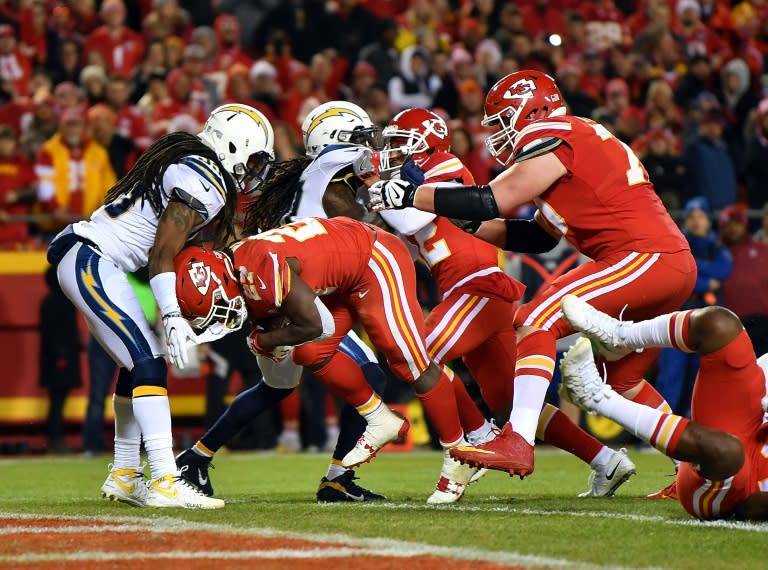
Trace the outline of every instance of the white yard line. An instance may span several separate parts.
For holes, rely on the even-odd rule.
[[[395,556],[399,557],[438,556],[461,560],[475,560],[533,567],[575,568],[593,570],[609,568],[616,570],[625,568],[613,565],[604,566],[560,558],[532,555],[511,551],[491,551],[465,547],[449,547],[383,538],[362,538],[339,534],[321,534],[290,532],[272,528],[252,528],[194,522],[166,517],[149,518],[125,517],[61,515],[43,515],[20,513],[0,512],[0,519],[20,520],[49,520],[70,521],[76,524],[73,530],[64,530],[53,527],[45,528],[49,532],[102,532],[108,529],[88,522],[101,522],[125,525],[133,532],[154,532],[205,531],[263,537],[287,538],[336,545],[327,549],[316,548],[314,553],[295,557],[364,556]],[[138,553],[114,553],[97,551],[72,553],[30,554],[19,556],[0,556],[0,562],[15,561],[119,560],[128,559],[194,558],[200,556],[199,552],[186,550],[146,554]],[[294,550],[248,551],[205,552],[205,557],[226,558],[273,558],[282,557],[284,552],[298,552]],[[0,527],[3,537],[10,537],[13,533],[11,529]],[[301,549],[299,553],[310,553],[314,551]]]

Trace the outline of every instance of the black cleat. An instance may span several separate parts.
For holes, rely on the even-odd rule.
[[[352,502],[375,501],[388,500],[385,496],[374,492],[357,485],[354,481],[356,477],[353,470],[348,470],[334,479],[330,480],[325,477],[322,478],[316,496],[318,502]]]
[[[179,469],[182,478],[199,489],[205,496],[213,496],[214,491],[209,476],[209,469],[214,468],[211,458],[204,457],[196,453],[191,448],[182,452],[175,458],[176,464]]]

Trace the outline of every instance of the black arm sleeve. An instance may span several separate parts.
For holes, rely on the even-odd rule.
[[[490,220],[499,217],[499,209],[491,189],[488,185],[476,186],[440,187],[436,188],[434,194],[434,208],[436,214],[452,218],[467,220]]]
[[[520,219],[505,220],[506,226],[506,240],[504,249],[508,251],[513,251],[523,253],[543,253],[548,251],[555,247],[560,241],[552,236],[534,220]]]

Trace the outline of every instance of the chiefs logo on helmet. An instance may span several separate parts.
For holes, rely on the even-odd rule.
[[[424,134],[433,134],[440,139],[445,139],[448,135],[448,131],[447,124],[441,119],[437,118],[435,119],[428,119],[423,121],[422,124],[424,127]]]
[[[535,83],[530,79],[525,78],[519,80],[509,87],[502,97],[505,99],[523,98],[531,95],[536,89]]]
[[[211,267],[200,261],[191,263],[188,272],[193,284],[197,289],[201,295],[205,295],[208,291],[211,279]]]

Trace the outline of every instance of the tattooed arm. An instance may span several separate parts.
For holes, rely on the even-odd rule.
[[[174,271],[174,258],[184,247],[193,229],[204,221],[201,215],[185,204],[172,198],[168,204],[160,219],[153,247],[149,256],[149,274],[150,278],[161,273]]]

